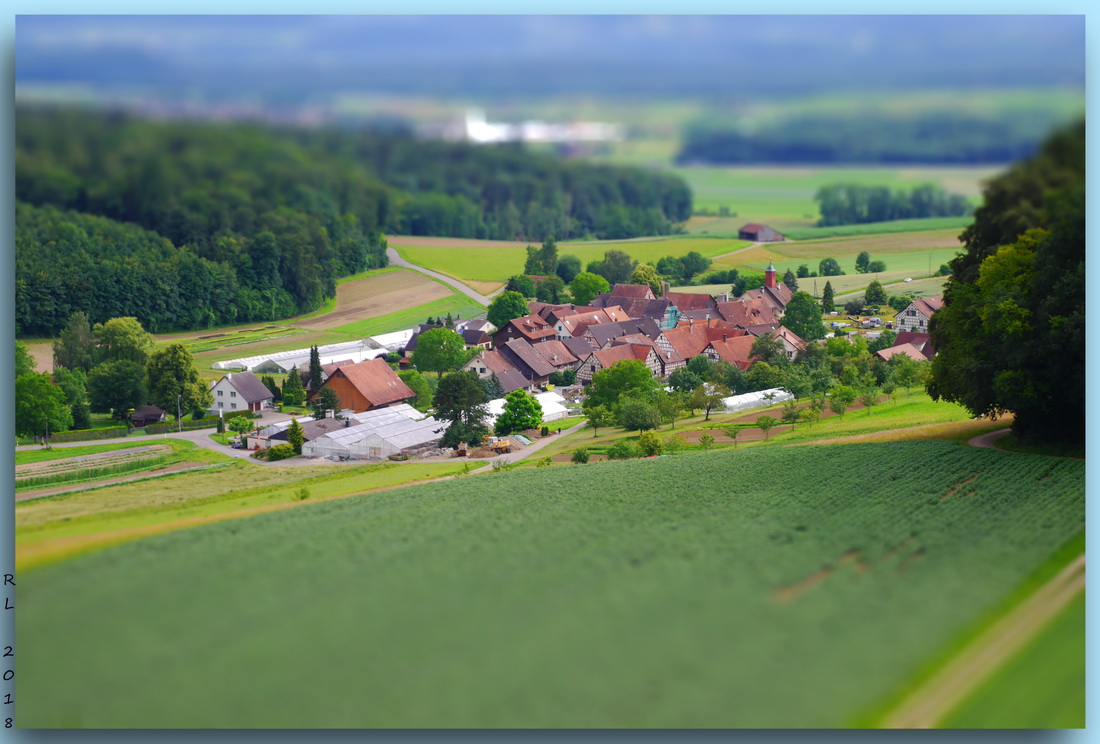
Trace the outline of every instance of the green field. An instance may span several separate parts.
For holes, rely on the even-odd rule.
[[[444,245],[431,245],[431,238],[424,238],[425,245],[403,245],[395,247],[403,259],[461,280],[505,282],[511,275],[522,274],[526,257],[526,247],[491,241],[479,241],[467,248]],[[584,266],[592,260],[601,260],[607,250],[618,250],[625,252],[640,263],[654,263],[666,256],[678,257],[695,250],[706,257],[718,256],[748,246],[748,242],[735,239],[675,236],[675,237],[581,243],[558,243],[558,256],[576,255]]]
[[[781,231],[813,228],[820,216],[814,195],[821,186],[834,183],[847,182],[868,186],[887,186],[893,189],[909,189],[925,183],[935,183],[952,193],[961,193],[977,203],[980,197],[981,182],[1004,169],[1000,167],[793,167],[771,166],[711,167],[673,168],[692,188],[695,212],[717,215],[722,207],[729,208],[729,217],[713,224],[698,222],[691,230],[700,232],[727,233],[748,222],[761,222]]]
[[[413,327],[423,322],[429,317],[442,317],[449,313],[454,317],[469,318],[484,315],[487,309],[463,294],[455,293],[450,296],[415,307],[376,317],[352,322],[332,329],[333,332],[347,334],[349,340],[387,333]]]
[[[1082,593],[1030,643],[1008,662],[943,721],[942,726],[953,728],[1085,728],[1086,629],[1085,598]]]
[[[767,447],[651,460],[513,472],[375,493],[155,536],[21,574],[17,625],[23,662],[17,682],[22,727],[821,727],[841,725],[900,687],[920,664],[1017,586],[1084,525],[1084,463],[920,441],[821,447]]]

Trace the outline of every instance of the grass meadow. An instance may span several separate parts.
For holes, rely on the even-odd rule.
[[[446,244],[432,244],[432,238],[409,238],[417,241],[418,245],[404,244],[393,246],[404,259],[463,281],[490,282],[504,283],[510,276],[523,273],[526,253],[525,245],[498,241],[463,241],[469,244],[459,247]],[[601,260],[607,250],[621,250],[642,263],[654,263],[666,256],[681,256],[694,250],[709,258],[747,247],[750,242],[729,238],[715,238],[674,236],[620,241],[606,241],[583,243],[558,243],[558,256],[573,255],[579,258],[583,266],[594,260]]]
[[[22,726],[39,727],[817,727],[842,725],[902,684],[918,665],[1011,590],[1084,526],[1084,463],[962,447],[951,442],[913,442],[820,447],[768,447],[620,463],[496,474],[368,494],[150,537],[21,574],[17,623],[23,666],[17,681]]]

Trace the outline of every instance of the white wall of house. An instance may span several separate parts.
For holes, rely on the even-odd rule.
[[[211,390],[213,402],[209,410],[215,413],[221,412],[224,417],[250,411],[247,401],[234,389],[227,376],[218,381]]]

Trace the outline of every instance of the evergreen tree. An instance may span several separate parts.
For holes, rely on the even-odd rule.
[[[287,441],[294,449],[295,454],[300,455],[302,452],[302,447],[304,443],[304,433],[302,428],[296,418],[292,418],[291,423],[287,430]]]
[[[311,346],[310,352],[309,371],[309,390],[311,393],[320,389],[323,381],[323,372],[320,360],[319,351],[317,346]]]
[[[297,370],[291,369],[285,381],[282,390],[282,399],[284,404],[290,406],[301,406],[305,399],[305,393],[302,383],[301,377]]]
[[[827,281],[824,288],[821,302],[823,312],[830,313],[835,311],[834,296],[834,291],[832,287],[831,282]]]
[[[441,379],[434,395],[435,419],[450,422],[442,439],[443,446],[454,447],[463,442],[474,445],[478,444],[489,431],[483,420],[487,414],[487,399],[484,387],[474,371],[461,371],[449,374]]]
[[[53,354],[54,366],[69,369],[79,369],[85,372],[90,370],[94,362],[95,342],[87,314],[80,312],[76,312],[71,315],[67,324],[61,332],[59,337],[53,344]]]
[[[798,282],[793,272],[789,269],[787,269],[783,277],[783,283],[790,291],[794,292],[798,290]]]

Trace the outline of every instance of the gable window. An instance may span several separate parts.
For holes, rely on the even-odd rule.
[[[222,402],[218,402],[217,404],[218,408],[222,408],[224,404]]]
[[[234,398],[237,397],[237,393],[235,391],[231,391],[229,396]]]
[[[231,409],[235,409],[237,408],[237,404],[235,403],[231,403]]]
[[[219,390],[218,389],[217,394],[219,397],[223,396],[224,392],[225,391]]]

